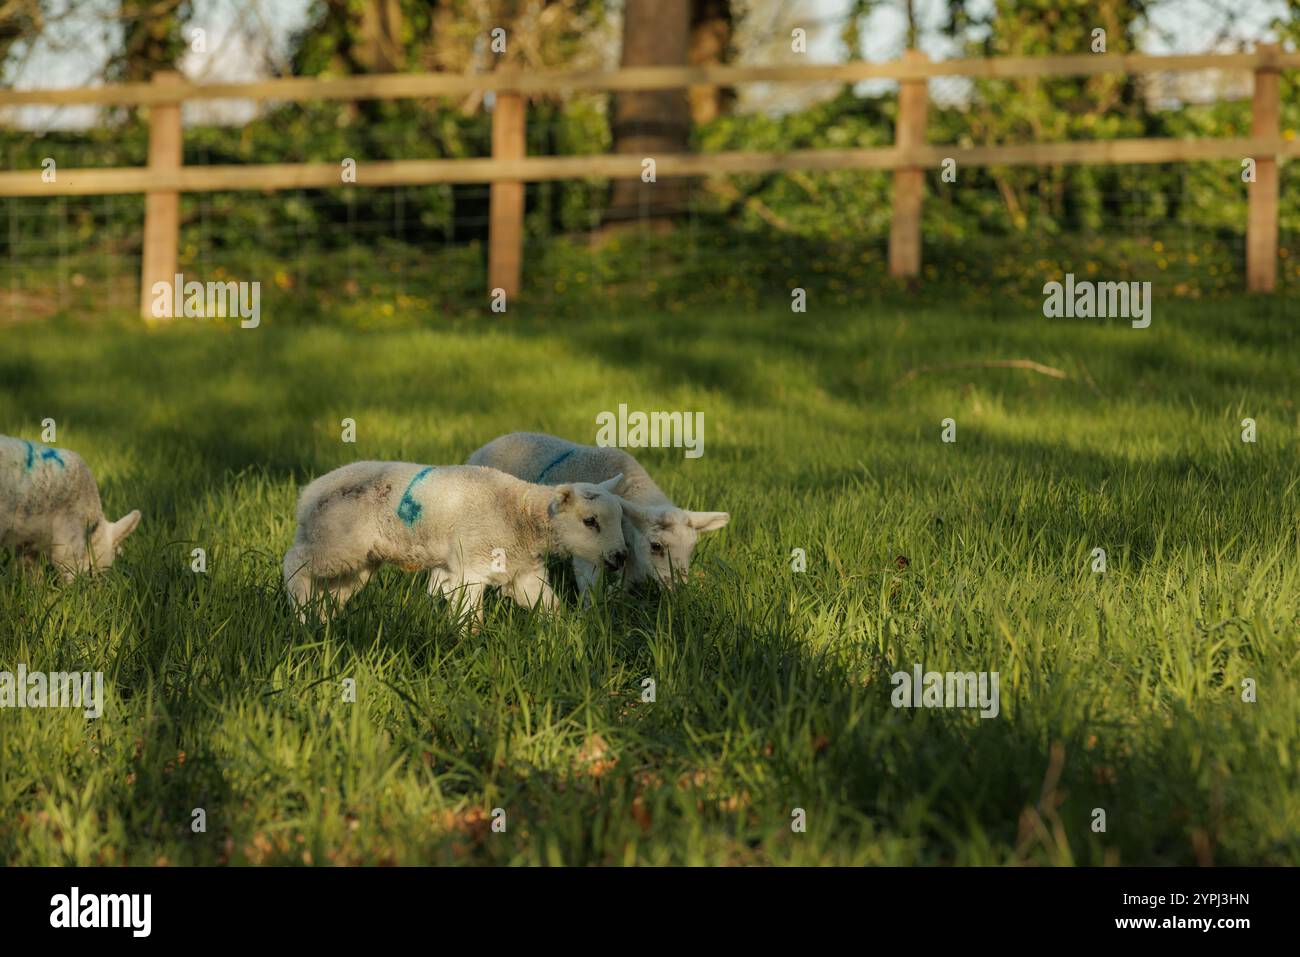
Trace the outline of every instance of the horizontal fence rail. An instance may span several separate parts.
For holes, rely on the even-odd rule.
[[[631,155],[524,156],[525,96],[566,92],[618,92],[761,83],[853,83],[874,78],[900,81],[899,111],[893,147],[656,155],[656,173],[664,178],[792,171],[884,170],[894,172],[894,206],[890,239],[890,269],[897,277],[917,276],[921,263],[920,223],[925,173],[951,158],[960,166],[1052,166],[1074,164],[1143,164],[1254,159],[1257,179],[1250,184],[1247,230],[1247,287],[1254,291],[1273,291],[1276,281],[1279,160],[1300,156],[1300,142],[1280,137],[1279,71],[1300,68],[1300,56],[1263,43],[1253,53],[1190,55],[1095,54],[931,61],[918,51],[887,63],[750,67],[728,66],[658,67],[563,73],[404,74],[337,78],[284,78],[234,84],[192,84],[174,73],[157,74],[152,82],[72,89],[0,91],[0,107],[76,105],[150,106],[149,165],[142,168],[58,169],[56,182],[45,182],[41,170],[0,172],[0,196],[24,197],[144,193],[146,205],[141,281],[141,313],[148,317],[153,283],[170,280],[177,269],[179,193],[491,183],[488,287],[514,295],[521,286],[524,182],[575,179],[621,179],[641,176],[643,157]],[[1254,74],[1251,137],[1206,139],[1136,139],[966,146],[924,144],[928,78],[943,76],[996,79],[1154,73],[1195,70],[1250,71]],[[184,167],[181,162],[181,104],[190,101],[239,98],[275,102],[443,97],[488,91],[495,92],[491,158],[357,162],[355,181],[344,182],[339,163],[311,163]]]
[[[613,92],[667,90],[691,86],[732,86],[756,83],[853,83],[874,79],[911,80],[950,76],[993,79],[1222,70],[1300,69],[1300,54],[1263,49],[1253,53],[1185,55],[1109,54],[956,59],[940,61],[910,60],[837,64],[746,66],[637,67],[606,71],[520,73],[506,70],[477,74],[404,74],[327,78],[281,78],[234,84],[195,84],[184,81],[161,89],[149,82],[69,89],[0,90],[0,106],[85,104],[119,106],[142,106],[186,100],[241,99],[293,102],[329,100],[428,98],[506,91],[530,95],[575,92]]]
[[[451,184],[488,184],[505,180],[536,182],[561,180],[634,178],[642,174],[641,159],[627,154],[506,159],[413,160],[358,162],[356,183],[342,184],[338,163],[221,165],[187,167],[156,173],[146,169],[59,169],[57,183],[42,183],[39,171],[0,173],[0,196],[51,196],[129,194],[161,190],[185,192],[270,191],[309,188]],[[955,159],[960,166],[1123,165],[1300,156],[1300,141],[1237,138],[1208,140],[1138,139],[974,147],[941,147],[798,150],[785,153],[743,152],[656,155],[656,169],[659,176],[680,177],[794,171],[900,170],[937,167],[944,159]]]

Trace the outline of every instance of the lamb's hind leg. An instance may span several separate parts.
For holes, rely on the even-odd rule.
[[[317,614],[322,623],[329,619],[332,606],[342,608],[354,594],[367,584],[375,569],[375,565],[364,565],[356,570],[325,578],[312,576],[310,553],[302,546],[295,546],[285,555],[284,564],[285,585],[300,620],[306,622],[308,608],[314,601],[317,605]]]
[[[355,572],[338,576],[325,582],[325,590],[340,610],[345,605],[353,595],[365,587],[375,570],[374,566],[363,566]]]
[[[295,546],[286,553],[283,563],[284,582],[286,591],[299,620],[306,624],[308,607],[317,593],[314,581],[310,573],[310,560],[307,551],[300,546]],[[325,610],[321,607],[319,614],[322,621],[326,619]]]
[[[35,550],[19,547],[15,552],[14,558],[15,566],[24,581],[37,582],[43,577],[43,571],[40,555]]]

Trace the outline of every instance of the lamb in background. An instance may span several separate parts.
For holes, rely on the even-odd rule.
[[[552,435],[520,432],[500,436],[474,452],[467,463],[495,468],[528,482],[543,484],[569,482],[607,482],[621,475],[621,480],[614,487],[617,494],[635,508],[624,508],[623,531],[629,546],[629,560],[623,576],[627,584],[654,578],[670,589],[686,578],[699,534],[724,527],[730,519],[728,512],[698,512],[681,509],[674,505],[632,455],[617,447],[583,446]],[[587,597],[599,571],[596,564],[576,555],[573,562],[579,591]]]
[[[0,436],[0,546],[13,547],[21,561],[34,563],[40,555],[47,555],[66,581],[72,581],[77,574],[110,568],[126,537],[137,527],[142,514],[136,509],[114,523],[105,520],[97,484],[88,466],[76,452],[60,450],[22,439]]]

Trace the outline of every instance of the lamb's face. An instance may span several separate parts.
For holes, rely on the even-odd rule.
[[[78,571],[90,571],[105,570],[112,566],[115,557],[120,553],[123,540],[133,531],[140,521],[141,513],[136,509],[116,522],[110,522],[102,518],[88,529],[86,554],[83,560],[83,566]]]
[[[555,538],[568,553],[594,563],[602,563],[612,571],[622,567],[627,557],[627,548],[622,528],[622,507],[620,499],[607,487],[610,481],[599,485],[580,483],[558,486],[549,508],[549,514]]]
[[[679,509],[667,508],[643,512],[645,518],[641,525],[644,544],[643,558],[648,561],[660,583],[671,589],[687,579],[690,563],[700,533],[721,528],[729,521],[729,513],[691,512]]]

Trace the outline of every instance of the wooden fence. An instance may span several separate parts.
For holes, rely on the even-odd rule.
[[[225,190],[274,190],[344,186],[339,163],[317,163],[184,167],[182,163],[181,105],[188,101],[237,98],[280,102],[441,97],[488,91],[495,93],[491,158],[361,162],[350,188],[445,183],[490,183],[488,283],[514,296],[521,284],[525,181],[640,177],[643,157],[631,155],[529,157],[525,156],[525,98],[530,95],[582,91],[662,90],[695,86],[735,86],[747,83],[851,83],[871,79],[895,79],[901,84],[894,146],[881,148],[663,155],[654,157],[658,177],[778,172],[792,170],[892,170],[895,176],[888,264],[894,276],[917,276],[921,266],[921,221],[925,172],[951,158],[961,167],[1025,165],[1178,163],[1211,160],[1255,160],[1256,180],[1249,185],[1246,251],[1247,288],[1268,293],[1276,287],[1280,160],[1300,155],[1300,142],[1281,138],[1279,71],[1300,68],[1300,54],[1262,43],[1254,53],[1164,56],[1108,54],[931,61],[915,50],[895,62],[769,67],[648,67],[577,73],[396,74],[339,78],[288,78],[236,84],[191,84],[173,72],[156,75],[152,82],[72,89],[0,91],[0,106],[83,104],[150,107],[148,167],[57,170],[56,182],[45,182],[40,169],[0,173],[0,196],[52,196],[141,193],[146,197],[141,282],[141,313],[148,317],[153,283],[171,280],[177,270],[180,193]],[[962,147],[926,145],[927,81],[935,77],[1000,78],[1152,73],[1211,69],[1254,73],[1251,137],[1224,139],[1133,139]]]

